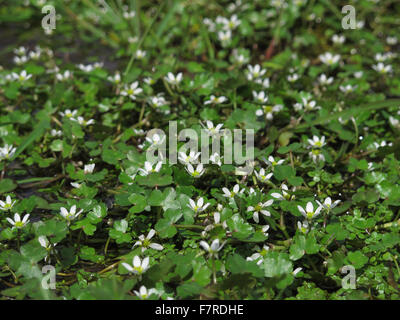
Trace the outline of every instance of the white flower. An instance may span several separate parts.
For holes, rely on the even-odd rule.
[[[268,159],[264,159],[265,161],[268,165],[273,167],[277,165],[281,165],[286,160],[282,159],[278,159],[274,160],[276,159],[272,156],[269,156]]]
[[[136,58],[139,59],[143,59],[146,55],[146,51],[145,51],[138,49],[135,53]]]
[[[142,300],[146,299],[152,295],[154,294],[158,294],[158,291],[154,288],[152,288],[148,290],[147,289],[146,287],[142,285],[139,290],[139,291],[134,290],[134,293]]]
[[[375,56],[375,60],[378,62],[382,62],[386,61],[389,57],[386,55],[381,53],[377,53]]]
[[[287,76],[287,80],[290,82],[294,82],[298,80],[299,78],[298,74],[296,73],[292,73],[294,74],[291,74]]]
[[[14,63],[18,65],[21,65],[27,62],[28,61],[28,57],[26,56],[20,56],[22,57],[15,56],[13,59]]]
[[[72,187],[79,189],[80,188],[82,184],[76,183],[77,182],[72,182],[70,183]]]
[[[54,248],[52,247],[57,245],[57,243],[51,244],[46,237],[47,236],[40,236],[39,235],[38,240],[41,246],[47,250],[52,250],[50,249]]]
[[[203,103],[206,105],[211,104],[219,104],[224,103],[227,99],[227,98],[223,96],[217,97],[213,95],[211,95],[209,100],[207,100]]]
[[[358,79],[360,79],[363,75],[363,71],[358,71],[354,73],[354,77]]]
[[[165,78],[166,81],[173,86],[178,86],[182,80],[183,76],[182,73],[179,73],[175,76],[173,73],[169,72]]]
[[[392,116],[390,116],[389,119],[389,121],[393,127],[399,127],[400,123],[400,121]]]
[[[289,190],[286,184],[282,184],[281,187],[282,194],[278,193],[272,193],[271,196],[276,199],[283,200],[291,200],[295,199],[295,196],[287,192]],[[293,188],[293,193],[295,190],[295,188]]]
[[[161,93],[156,96],[150,97],[149,100],[149,104],[153,107],[157,108],[162,106],[168,104],[168,103],[164,97],[163,98],[162,93]]]
[[[283,109],[283,105],[278,104],[278,105],[273,106],[269,105],[263,105],[261,108],[261,109],[256,110],[256,115],[259,116],[265,115],[265,118],[268,120],[272,120],[273,118],[274,113],[278,113]]]
[[[309,155],[315,163],[319,162],[319,161],[323,162],[325,161],[325,157],[322,153],[320,149],[319,148],[317,149],[312,149],[309,153]]]
[[[21,56],[26,54],[27,53],[27,49],[25,47],[21,46],[18,48],[16,48],[13,50],[14,54],[19,55]]]
[[[27,74],[27,73],[24,69],[20,74],[14,73],[12,73],[12,78],[13,76],[14,80],[16,80],[20,82],[23,82],[29,80],[32,76],[31,74]]]
[[[87,126],[93,124],[94,124],[95,121],[92,119],[90,119],[86,121],[83,117],[79,116],[78,115],[77,119],[73,118],[71,118],[72,121],[76,121],[77,122],[81,125],[83,126]]]
[[[95,166],[94,162],[93,164],[88,164],[84,166],[84,174],[89,174],[93,173]]]
[[[160,136],[160,135],[155,133],[150,137],[147,136],[145,140],[151,144],[150,148],[157,148],[157,147],[162,145],[164,142],[166,138],[166,136],[164,135]]]
[[[9,159],[13,157],[16,151],[16,147],[15,149],[12,145],[5,144],[4,147],[0,148],[0,160],[5,159]]]
[[[218,257],[218,253],[223,247],[225,243],[225,242],[220,245],[219,240],[220,239],[216,239],[211,243],[211,247],[207,242],[203,241],[200,241],[200,244],[204,249],[206,251],[209,253],[210,257]]]
[[[191,150],[187,156],[187,154],[183,152],[179,152],[179,156],[178,158],[183,164],[196,163],[198,158],[201,154],[200,152],[196,152],[193,150]]]
[[[214,153],[214,154],[210,156],[210,159],[211,163],[215,164],[219,166],[223,165],[222,164],[221,160],[221,156],[217,153]]]
[[[257,246],[255,247],[258,252],[257,252],[246,258],[247,261],[256,261],[257,263],[257,265],[261,265],[263,263],[265,255],[266,255],[269,250],[269,247],[266,245],[264,245],[263,248],[261,248]]]
[[[145,257],[142,261],[139,256],[135,256],[133,259],[133,263],[132,266],[126,263],[122,263],[123,266],[130,272],[134,274],[141,275],[149,269],[149,257]]]
[[[348,84],[343,86],[341,85],[340,84],[339,89],[344,93],[350,93],[354,91],[357,87],[357,85],[352,86],[351,84]]]
[[[123,17],[126,19],[130,19],[134,17],[135,17],[136,13],[135,11],[126,11],[124,12],[123,13]]]
[[[262,79],[258,78],[260,79],[256,79],[254,82],[259,84],[263,86],[265,88],[269,88],[270,86],[270,82],[269,78]]]
[[[139,240],[133,245],[133,247],[138,246],[142,248],[142,253],[148,249],[149,248],[160,251],[163,250],[163,246],[157,243],[151,243],[151,241],[150,241],[155,234],[156,233],[154,229],[151,229],[145,238],[144,234],[139,236]]]
[[[259,223],[259,213],[260,213],[266,216],[270,216],[270,212],[267,210],[265,210],[265,208],[272,205],[273,204],[273,200],[272,199],[262,203],[258,203],[255,207],[251,206],[250,205],[247,209],[247,212],[253,212],[253,220],[257,223]]]
[[[262,91],[258,93],[255,91],[253,91],[252,94],[253,94],[253,98],[259,103],[266,103],[268,100],[268,96],[264,93],[266,92]]]
[[[321,147],[325,146],[325,136],[323,136],[320,138],[314,135],[313,138],[314,139],[308,139],[308,141],[309,145],[313,148],[323,148]]]
[[[197,201],[197,204],[194,200],[190,199],[189,200],[189,204],[187,204],[188,207],[192,209],[195,213],[196,214],[201,212],[207,209],[207,208],[210,204],[211,203],[204,204],[204,200],[201,196]]]
[[[239,184],[236,184],[231,191],[225,187],[222,188],[223,194],[224,192],[223,196],[228,198],[232,198],[233,199],[235,195],[239,193],[239,189],[240,189]],[[245,190],[240,191],[240,193],[241,193]]]
[[[70,209],[69,213],[68,210],[66,208],[62,207],[60,208],[60,212],[61,216],[67,220],[68,224],[73,220],[77,218],[83,211],[83,209],[79,210],[81,211],[76,212],[76,205],[73,205]]]
[[[72,118],[76,116],[74,115],[76,115],[78,111],[76,110],[71,111],[70,109],[66,109],[65,112],[60,112],[58,113],[62,116],[60,117]]]
[[[333,35],[331,39],[334,44],[342,44],[344,43],[346,39],[345,36],[341,35],[340,35],[334,34],[336,35]]]
[[[318,80],[321,85],[328,85],[332,83],[334,79],[333,77],[329,77],[329,79],[325,74],[321,74],[318,79]]]
[[[228,45],[230,43],[232,36],[232,34],[230,30],[225,30],[227,31],[219,31],[217,35],[219,40],[224,45]]]
[[[56,73],[56,79],[59,81],[64,81],[71,78],[72,77],[72,73],[69,71],[67,70],[63,73]]]
[[[300,206],[298,205],[297,207],[300,212],[306,219],[310,220],[315,217],[319,215],[322,208],[320,205],[314,212],[314,208],[312,203],[310,202],[308,202],[305,210]]]
[[[205,170],[203,167],[203,163],[202,165],[201,163],[197,165],[196,169],[195,170],[191,164],[187,164],[186,170],[192,177],[197,178],[198,178],[204,174]]]
[[[260,65],[256,64],[258,65],[253,66],[249,65],[247,67],[248,69],[247,78],[249,81],[257,79],[263,76],[266,72],[266,70],[265,69],[261,69]]]
[[[141,94],[143,90],[139,87],[137,86],[139,85],[138,81],[136,81],[134,82],[128,86],[127,84],[124,89],[124,90],[121,91],[121,95],[124,96],[128,96],[133,100],[137,99],[136,98],[136,95]]]
[[[338,63],[341,57],[339,54],[335,55],[333,55],[329,52],[327,52],[325,53],[320,55],[319,57],[322,63],[323,62],[325,64],[330,66],[335,64]]]
[[[7,195],[5,203],[4,201],[0,201],[0,210],[6,211],[11,210],[11,209],[14,205],[16,202],[16,200],[12,201],[11,197]]]
[[[329,211],[337,206],[341,201],[342,200],[337,200],[332,203],[332,199],[329,197],[327,197],[324,202],[325,203],[321,203],[317,200],[315,201],[319,204],[318,205],[324,208]]]
[[[386,65],[386,66],[381,62],[380,62],[377,64],[372,66],[372,68],[376,71],[381,74],[384,74],[391,73],[393,70],[391,65]]]
[[[262,182],[264,182],[269,181],[269,180],[273,175],[273,173],[266,174],[264,168],[261,168],[259,172],[255,171],[254,171],[257,178],[259,180]]]
[[[396,45],[398,41],[398,40],[394,35],[393,37],[389,36],[386,39],[387,44],[390,45]]]
[[[207,120],[206,123],[207,127],[206,127],[202,124],[201,124],[206,131],[209,136],[216,136],[220,134],[221,129],[223,125],[224,124],[217,124],[214,128],[214,125],[212,121]]]
[[[224,24],[223,28],[227,30],[233,30],[237,28],[240,24],[241,22],[237,17],[237,15],[232,15],[228,21],[227,18],[224,22]]]
[[[320,107],[318,106],[316,106],[316,101],[312,100],[308,98],[302,98],[302,102],[305,109],[307,111],[316,109],[320,109]]]
[[[115,84],[119,84],[121,81],[121,76],[119,72],[116,72],[114,76],[110,76],[106,79],[109,79],[107,80]]]
[[[144,169],[140,168],[139,167],[139,171],[142,176],[146,176],[150,174],[150,173],[159,172],[162,166],[162,162],[161,161],[157,162],[157,163],[154,168],[150,162],[146,161],[144,164]]]
[[[309,224],[307,220],[305,220],[302,224],[299,220],[297,224],[299,231],[303,233],[304,234],[308,233],[309,229]]]
[[[25,225],[29,223],[28,217],[29,219],[30,214],[26,214],[21,221],[21,218],[19,214],[17,213],[15,213],[14,216],[14,220],[13,220],[10,218],[6,218],[8,222],[16,228],[19,229],[23,228]]]

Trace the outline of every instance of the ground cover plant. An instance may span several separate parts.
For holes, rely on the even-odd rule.
[[[400,2],[389,0],[329,1],[325,0],[217,1],[204,0],[126,1],[118,0],[94,1],[0,0],[0,299],[399,299],[400,149],[400,80],[399,76]],[[177,152],[172,151],[170,128],[175,123],[178,134],[185,128],[194,133],[206,132],[207,143],[221,137],[221,148],[229,143],[222,139],[228,130],[254,130],[254,156],[246,160],[249,172],[228,161],[223,151],[210,151],[208,163],[203,163],[204,150],[189,152],[178,151],[187,141],[177,141]],[[167,145],[165,157],[150,161],[148,152]],[[149,136],[152,129],[163,130]]]

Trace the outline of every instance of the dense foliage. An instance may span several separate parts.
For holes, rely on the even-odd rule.
[[[0,297],[8,299],[399,299],[400,149],[399,2],[391,0],[352,0],[347,2],[323,0],[266,0],[206,1],[202,0],[124,1],[0,0]],[[148,150],[169,141],[168,137],[146,135],[151,129],[160,128],[168,135],[171,120],[177,123],[178,132],[189,128],[199,133],[202,128],[213,138],[227,129],[254,129],[254,170],[249,174],[236,175],[235,164],[225,164],[223,154],[212,154],[209,164],[199,165],[200,153],[178,154],[178,164],[151,162],[145,157]],[[54,5],[57,14],[56,29],[42,29],[43,6]],[[356,29],[344,29],[342,7],[349,4],[355,7]],[[56,278],[55,288],[46,289],[49,269],[43,266],[55,266]],[[349,277],[354,270],[355,284]]]

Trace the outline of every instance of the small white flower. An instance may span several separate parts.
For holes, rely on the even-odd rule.
[[[16,147],[15,149],[12,145],[5,144],[4,147],[0,148],[0,162],[2,159],[6,159],[7,160],[13,157],[16,151]]]
[[[260,213],[266,216],[270,216],[271,215],[269,211],[267,210],[265,210],[265,208],[272,205],[273,204],[273,200],[272,199],[262,203],[258,203],[255,207],[251,206],[250,205],[247,209],[247,212],[253,212],[253,220],[257,223],[259,223],[259,213]]]
[[[63,117],[70,118],[68,119],[75,117],[78,111],[76,110],[71,111],[70,109],[66,109],[65,112],[59,112],[60,116]]]
[[[309,155],[315,163],[319,162],[323,162],[325,161],[325,157],[321,151],[321,149],[317,148],[316,149],[312,149],[309,153]]]
[[[56,75],[55,75],[57,80],[60,81],[65,81],[71,78],[72,78],[72,73],[69,71],[67,70],[63,73],[56,73]]]
[[[322,208],[320,205],[314,212],[314,208],[312,203],[310,202],[308,202],[305,210],[300,206],[298,205],[297,207],[300,212],[306,219],[310,220],[315,217],[319,215]]]
[[[207,120],[206,123],[207,127],[202,124],[201,124],[206,131],[209,136],[218,136],[220,133],[221,129],[223,125],[224,124],[217,124],[214,128],[214,125],[212,121]]]
[[[132,100],[136,100],[136,95],[140,94],[143,90],[139,87],[137,86],[139,85],[138,81],[136,81],[134,82],[128,86],[127,84],[121,92],[122,97],[123,96],[129,96]]]
[[[398,40],[394,35],[393,37],[389,36],[386,39],[387,44],[390,45],[396,45],[398,41]]]
[[[324,85],[328,85],[332,84],[332,83],[334,79],[333,77],[329,77],[329,79],[325,74],[321,74],[318,79],[318,80],[320,84],[326,86]]]
[[[0,210],[6,211],[11,210],[11,209],[14,205],[16,202],[16,200],[12,201],[11,197],[7,195],[5,203],[4,201],[0,201]]]
[[[265,118],[268,120],[272,120],[274,115],[274,113],[278,113],[283,109],[283,105],[278,104],[278,105],[273,106],[269,105],[263,105],[261,108],[261,109],[256,110],[256,115],[259,116],[265,115]]]
[[[61,216],[67,220],[68,224],[73,220],[77,218],[83,211],[83,209],[79,210],[81,211],[76,212],[76,205],[73,205],[70,209],[69,213],[68,210],[66,208],[62,207],[60,208],[60,212]]]
[[[203,163],[202,165],[201,163],[197,165],[196,169],[195,170],[191,164],[187,164],[186,170],[192,177],[197,178],[198,178],[204,174],[205,170],[203,167]]]
[[[135,17],[136,13],[135,11],[126,11],[124,12],[123,13],[123,17],[126,19],[130,19],[134,17]]]
[[[187,206],[192,209],[195,213],[196,214],[201,212],[207,209],[207,208],[210,204],[211,203],[204,204],[204,200],[201,196],[197,201],[197,204],[194,200],[190,199],[189,198],[189,203]]]
[[[106,79],[109,79],[107,80],[115,84],[117,84],[121,83],[121,76],[119,72],[117,72],[113,75],[115,76],[110,76]]]
[[[252,92],[254,100],[256,100],[256,102],[261,103],[266,103],[268,100],[268,96],[264,93],[266,92],[262,91],[258,93],[255,91]]]
[[[241,22],[237,17],[237,15],[232,15],[229,20],[226,20],[225,19],[223,28],[227,30],[233,30],[237,28],[241,23]]]
[[[335,55],[333,55],[329,52],[327,52],[325,53],[320,55],[319,57],[322,63],[323,63],[329,66],[333,65],[339,62],[339,61],[341,57],[339,54]]]
[[[142,176],[146,176],[150,174],[150,173],[159,172],[162,166],[162,162],[161,161],[157,162],[157,163],[154,168],[150,162],[146,161],[144,164],[144,169],[140,168],[139,167],[139,171]]]
[[[140,60],[144,58],[146,55],[146,51],[145,51],[138,49],[135,53],[136,58]]]
[[[79,116],[78,115],[77,119],[73,118],[71,118],[72,121],[76,121],[77,122],[81,125],[83,126],[87,126],[93,124],[94,124],[95,121],[92,119],[90,119],[86,121],[83,117]]]
[[[76,183],[77,182],[72,182],[70,183],[72,187],[79,189],[80,188],[82,184]]]
[[[153,107],[157,108],[168,104],[168,103],[164,97],[163,98],[162,93],[161,93],[156,96],[150,97],[149,100],[149,104]]]
[[[257,79],[263,76],[266,72],[266,70],[265,69],[261,69],[261,66],[257,64],[258,65],[253,66],[249,65],[246,67],[248,68],[247,79],[250,81]]]
[[[376,71],[381,74],[384,74],[391,73],[393,70],[391,65],[386,65],[386,67],[383,63],[379,62],[378,64],[372,66],[372,68]]]
[[[29,223],[28,217],[29,219],[30,214],[26,214],[21,221],[21,218],[19,214],[17,213],[15,213],[14,216],[14,220],[13,220],[10,218],[6,218],[9,223],[14,227],[18,229],[20,229],[22,228]]]
[[[150,77],[147,77],[143,79],[144,82],[149,85],[154,85],[156,82],[156,80]]]
[[[214,104],[219,104],[224,103],[227,99],[227,98],[223,96],[217,97],[213,95],[211,95],[209,99],[204,102],[205,105],[211,104],[216,105]]]
[[[320,203],[317,199],[316,202],[317,202],[319,206],[324,208],[328,211],[329,211],[337,206],[341,201],[342,200],[337,200],[332,203],[332,199],[329,197],[327,197],[324,202],[325,203]]]
[[[139,290],[139,291],[134,290],[134,292],[141,300],[145,300],[146,299],[152,295],[154,294],[157,295],[158,293],[158,291],[154,288],[152,288],[148,290],[147,289],[146,287],[142,285]]]
[[[27,62],[28,61],[28,57],[27,56],[23,56],[19,57],[20,56],[15,56],[13,59],[14,63],[18,65],[21,65]]]
[[[150,148],[157,148],[158,146],[162,146],[166,138],[166,136],[165,135],[159,136],[161,135],[154,133],[151,137],[147,136],[146,139],[146,141],[150,143]]]
[[[145,257],[142,261],[139,256],[135,256],[133,259],[133,263],[134,264],[130,265],[126,263],[122,263],[123,266],[130,272],[134,274],[141,275],[149,269],[149,257]]]
[[[348,94],[346,93],[350,93],[354,91],[358,86],[356,85],[352,86],[351,84],[348,84],[343,86],[341,85],[340,84],[339,88],[342,92]]]
[[[215,164],[219,166],[223,165],[222,164],[221,160],[221,156],[217,153],[214,153],[214,154],[210,156],[210,159],[211,163]]]
[[[232,36],[232,32],[229,30],[225,30],[227,31],[219,31],[217,35],[218,35],[219,42],[220,40],[222,44],[224,46],[229,44],[231,40]]]
[[[354,77],[358,79],[360,79],[363,75],[363,71],[358,71],[354,73]]]
[[[336,35],[333,35],[331,39],[334,44],[342,44],[344,43],[346,39],[345,36],[341,35],[340,35],[334,34]]]
[[[29,74],[24,70],[19,74],[15,73],[12,73],[12,78],[13,76],[14,80],[16,80],[20,82],[23,82],[29,80],[32,76],[33,75]]]
[[[299,231],[303,233],[303,234],[307,234],[309,230],[309,224],[307,220],[306,219],[303,223],[299,221],[298,222],[297,224]]]
[[[259,180],[264,183],[267,181],[271,180],[270,179],[273,175],[273,173],[266,174],[265,169],[263,168],[261,168],[259,172],[255,171],[254,172],[258,180]]]
[[[233,199],[235,195],[239,193],[239,192],[241,193],[245,190],[240,191],[240,187],[239,184],[236,184],[231,191],[228,188],[224,187],[222,188],[223,194],[224,192],[223,196],[229,198]]]
[[[142,253],[148,249],[149,248],[160,251],[163,250],[163,246],[157,243],[153,243],[150,241],[156,233],[154,229],[151,229],[147,235],[146,237],[143,235],[141,235],[140,234],[138,242],[137,240],[133,246],[133,247],[138,246],[142,248]]]
[[[314,135],[313,138],[314,139],[308,139],[308,141],[309,145],[313,148],[321,148],[325,146],[325,136],[323,136],[320,138]]]
[[[288,193],[289,190],[286,184],[282,184],[281,187],[282,194],[278,193],[272,193],[271,196],[276,199],[283,200],[291,200],[295,199],[295,196]],[[293,193],[295,190],[295,188],[293,188]]]
[[[269,156],[268,159],[264,159],[265,161],[268,165],[273,167],[277,165],[281,165],[286,160],[282,159],[276,159],[272,156]]]
[[[89,174],[93,173],[95,166],[94,162],[93,164],[88,164],[84,166],[84,174]]]
[[[169,72],[165,78],[166,81],[170,84],[175,87],[179,86],[180,82],[181,82],[183,77],[182,73],[179,73],[175,76],[173,73]]]
[[[211,247],[207,242],[203,241],[200,241],[200,245],[204,248],[204,250],[208,252],[210,257],[218,257],[218,252],[222,249],[225,244],[225,242],[220,245],[219,240],[220,239],[216,239],[211,243]]]
[[[293,276],[296,276],[302,269],[303,268],[299,267],[295,269],[292,273]]]
[[[287,76],[287,80],[290,82],[294,82],[298,80],[299,79],[299,75],[296,73],[292,73],[294,74],[291,74]]]
[[[183,152],[179,152],[178,160],[179,160],[184,164],[196,163],[197,161],[197,160],[201,154],[200,152],[196,152],[193,150],[191,150],[187,156],[187,154]]]

